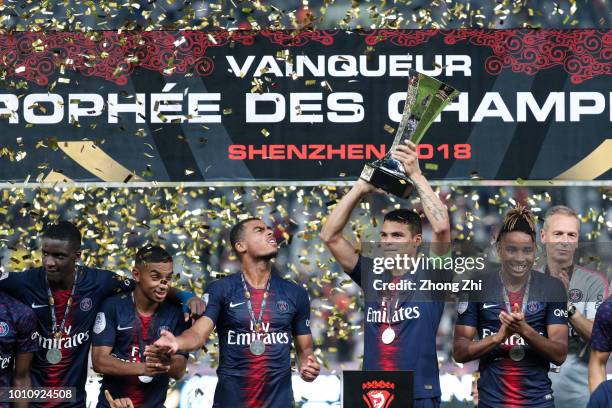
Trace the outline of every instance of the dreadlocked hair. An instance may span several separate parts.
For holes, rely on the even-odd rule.
[[[502,236],[506,233],[518,231],[519,232],[523,232],[531,236],[533,241],[535,242],[536,229],[535,222],[535,218],[532,212],[524,206],[519,205],[514,208],[510,209],[506,214],[503,221],[502,226],[497,236],[497,242],[500,242]]]

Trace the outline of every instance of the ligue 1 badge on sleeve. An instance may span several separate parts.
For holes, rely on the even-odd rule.
[[[418,145],[431,124],[448,104],[459,95],[460,92],[443,82],[410,69],[406,98],[401,120],[391,147],[384,158],[366,164],[361,174],[360,178],[381,189],[402,198],[410,197],[414,188],[401,163],[390,155],[393,149],[408,140]]]

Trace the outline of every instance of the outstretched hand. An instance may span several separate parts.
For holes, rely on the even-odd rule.
[[[164,353],[169,355],[173,355],[178,352],[179,346],[175,336],[170,332],[162,329],[159,339],[154,342],[154,346],[158,348],[160,353]]]

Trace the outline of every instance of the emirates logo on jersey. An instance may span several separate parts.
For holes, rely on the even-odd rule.
[[[370,381],[362,383],[363,398],[368,408],[389,408],[391,403],[394,399],[394,393],[395,385],[393,382],[379,381]]]

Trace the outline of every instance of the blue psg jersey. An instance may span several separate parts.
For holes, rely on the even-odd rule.
[[[612,297],[610,297],[601,304],[597,310],[593,326],[590,342],[591,348],[594,350],[605,352],[612,352]]]
[[[273,272],[271,276],[270,289],[263,315],[261,333],[256,332],[247,307],[247,302],[240,272],[214,282],[208,288],[209,301],[204,315],[208,317],[215,323],[220,345],[220,358],[218,370],[218,382],[214,399],[214,407],[221,408],[229,407],[236,408],[284,408],[293,406],[293,393],[291,385],[291,372],[290,351],[294,336],[310,334],[310,306],[307,292],[297,284],[281,278]],[[260,308],[265,290],[256,290],[249,287],[255,318],[259,316]],[[264,353],[258,356],[251,353],[249,346],[254,339],[260,339],[265,345]]]
[[[77,278],[75,295],[60,339],[54,338],[52,331],[52,320],[48,297],[45,272],[43,268],[30,269],[23,272],[4,273],[0,278],[0,288],[32,308],[37,318],[37,326],[34,335],[41,349],[34,355],[32,365],[32,387],[76,387],[76,401],[72,403],[64,402],[39,404],[40,406],[83,407],[86,399],[85,387],[89,349],[92,337],[91,331],[97,311],[104,299],[114,293],[134,290],[133,281],[121,277],[110,271],[81,267]],[[54,296],[57,324],[59,326],[64,317],[64,313],[71,289],[53,292]],[[46,358],[46,353],[51,348],[60,349],[62,360],[56,364],[49,363]],[[31,406],[38,405],[31,402]]]
[[[36,317],[30,308],[0,290],[0,387],[11,387],[12,383],[15,358],[18,354],[35,352],[39,349],[38,342],[32,336],[36,329]],[[6,403],[0,403],[0,407],[4,408],[10,405],[7,401]]]
[[[609,408],[612,404],[612,380],[608,380],[601,383],[592,393],[588,403],[587,408]]]
[[[158,339],[162,330],[166,330],[178,337],[187,327],[180,306],[165,302],[160,304],[154,316],[148,318],[141,315],[136,316],[131,294],[120,294],[109,298],[103,303],[101,311],[97,315],[93,330],[93,346],[105,346],[112,347],[112,355],[121,360],[131,362],[141,362],[138,334],[136,330],[141,329],[141,338],[144,344],[151,344]],[[116,376],[104,375],[99,396],[98,407],[108,407],[108,403],[104,395],[104,390],[108,390],[114,398],[130,398],[135,407],[159,407],[163,406],[166,396],[169,380],[169,375],[156,375],[150,383],[143,383],[139,381],[137,376]],[[187,353],[181,353],[186,359]]]
[[[364,354],[363,369],[388,371],[397,370],[407,370],[414,371],[414,399],[433,398],[441,396],[436,348],[436,336],[445,303],[432,297],[428,300],[425,293],[416,300],[411,300],[397,294],[390,294],[390,301],[385,303],[381,298],[366,294],[364,308]],[[356,266],[349,275],[366,293],[372,287],[366,288],[372,280],[372,259],[360,256]],[[390,344],[382,342],[383,332],[390,327],[394,330],[395,338]],[[432,271],[443,275],[437,276],[442,280],[450,280],[451,272]],[[420,276],[418,272],[411,276],[405,277],[418,282]]]
[[[480,378],[478,382],[479,398],[479,406],[486,407],[554,407],[551,382],[548,376],[550,362],[537,353],[520,335],[515,334],[480,358],[479,364]],[[567,293],[561,281],[557,279],[531,270],[531,282],[527,304],[523,307],[526,321],[534,330],[546,337],[548,325],[558,324],[567,325],[566,299]],[[471,301],[459,305],[457,325],[476,327],[479,339],[496,334],[501,325],[499,314],[507,308],[503,299],[502,284],[498,272],[490,272],[483,279],[483,288],[487,289],[487,300]]]

